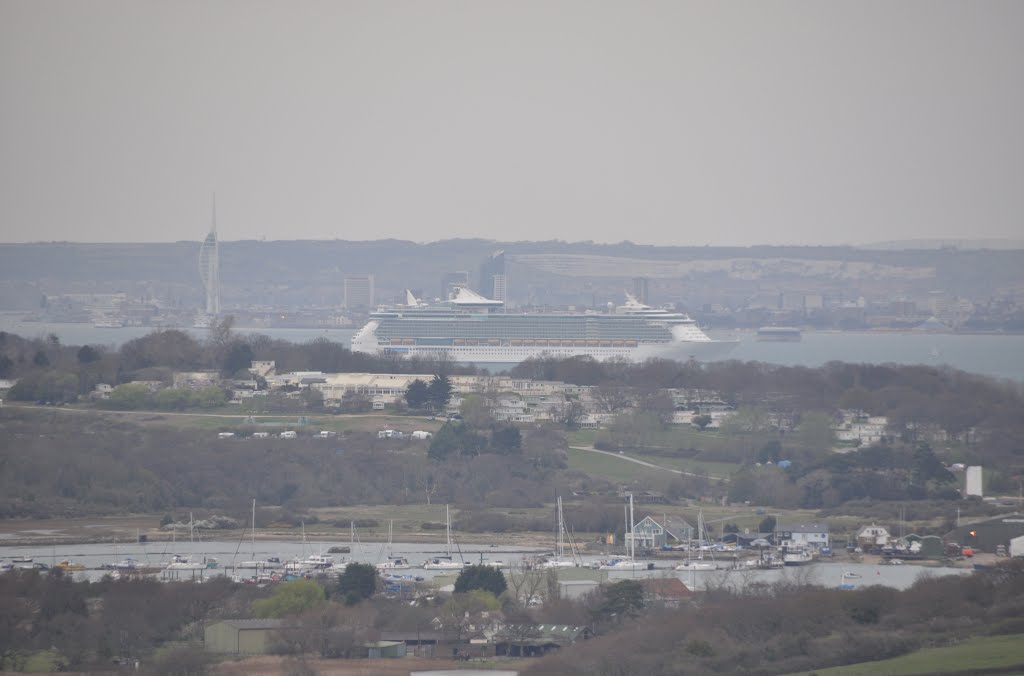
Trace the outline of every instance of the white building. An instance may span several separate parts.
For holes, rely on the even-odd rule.
[[[855,411],[842,411],[843,422],[833,428],[837,440],[841,442],[849,442],[867,445],[878,443],[885,437],[888,424],[886,416],[867,416]]]
[[[816,549],[829,546],[829,531],[826,524],[818,522],[812,523],[781,523],[776,526],[775,535],[777,545],[791,547],[806,547]]]
[[[871,547],[883,547],[888,545],[891,538],[890,534],[886,528],[872,524],[872,525],[863,527],[858,533],[857,538],[857,545]]]
[[[966,488],[965,492],[966,496],[974,496],[983,497],[983,472],[981,466],[968,466],[966,470]]]

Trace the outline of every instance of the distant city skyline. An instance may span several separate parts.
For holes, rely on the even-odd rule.
[[[0,86],[6,105],[0,124],[0,241],[150,242],[204,239],[211,191],[220,197],[219,241],[394,238],[423,242],[470,237],[506,241],[551,239],[667,245],[856,244],[915,239],[1019,239],[1024,223],[1024,3],[1008,1],[803,2],[739,3],[661,1],[596,3],[579,0],[504,3],[327,1],[138,3],[133,0],[60,1],[5,0],[0,6]]]

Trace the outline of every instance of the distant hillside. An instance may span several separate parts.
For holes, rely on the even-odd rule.
[[[790,278],[834,293],[857,294],[861,283],[892,285],[894,291],[941,289],[951,294],[986,298],[1021,285],[1024,250],[874,250],[850,247],[657,247],[629,243],[597,244],[590,242],[497,242],[479,239],[459,239],[422,244],[403,240],[349,241],[239,241],[222,243],[221,277],[226,302],[270,304],[337,304],[344,276],[375,274],[379,298],[388,299],[406,287],[418,289],[427,297],[439,294],[441,276],[449,271],[466,270],[475,286],[480,262],[495,250],[504,249],[510,261],[510,293],[521,300],[539,295],[541,301],[564,302],[585,293],[602,298],[620,292],[630,277],[643,275],[670,281],[664,292],[673,296],[697,288],[705,301],[720,288],[740,296],[759,290],[764,283],[780,285]],[[0,309],[32,307],[42,293],[113,291],[173,298],[183,305],[198,304],[201,294],[197,265],[198,241],[154,244],[109,244],[59,243],[0,244]]]

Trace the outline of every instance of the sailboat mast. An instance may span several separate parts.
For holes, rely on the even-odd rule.
[[[558,521],[557,555],[560,560],[564,558],[564,533],[565,531],[563,515],[562,499],[559,495],[557,499]]]
[[[630,544],[630,559],[632,560],[635,556],[635,539],[632,531],[633,527],[634,511],[633,496],[631,492],[629,503],[629,522]]]
[[[450,559],[451,555],[451,523],[450,516],[449,505],[446,504],[446,541],[447,555]]]
[[[255,559],[255,510],[256,502],[255,497],[252,502],[252,520],[251,537],[251,541],[252,555],[254,561]]]

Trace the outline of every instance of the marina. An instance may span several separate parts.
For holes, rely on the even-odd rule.
[[[588,580],[600,582],[639,578],[677,578],[694,590],[729,586],[742,587],[749,584],[802,583],[832,586],[841,578],[846,582],[865,586],[878,585],[899,589],[907,588],[920,578],[972,574],[973,568],[930,567],[910,564],[898,565],[816,561],[800,567],[762,569],[752,566],[720,562],[717,570],[674,570],[679,560],[661,558],[635,563],[643,565],[599,568],[602,561],[616,560],[635,562],[631,558],[601,553],[586,553],[579,556],[581,566],[550,569],[562,580]],[[20,569],[43,566],[51,569],[66,560],[84,568],[65,571],[75,579],[97,581],[110,574],[145,574],[164,579],[203,581],[226,575],[241,580],[256,578],[256,571],[239,565],[252,556],[251,551],[241,552],[237,541],[194,542],[190,561],[181,560],[170,577],[162,574],[175,560],[168,543],[124,545],[90,544],[25,547],[0,547],[0,563],[6,564],[18,557],[30,556],[35,563],[11,565]],[[521,570],[533,565],[547,550],[523,547],[471,545],[460,549],[466,565],[501,561],[503,566]],[[270,581],[273,570],[285,571],[282,562],[307,560],[311,554],[309,544],[293,541],[256,541],[256,559],[269,562],[278,559],[275,568],[259,571],[259,577]],[[392,543],[391,557],[416,562],[445,557],[444,544]],[[377,553],[365,547],[348,555],[324,556],[318,560],[322,573],[338,573],[350,562],[373,564],[377,563]],[[439,577],[449,582],[462,568],[424,568],[414,565],[407,569],[380,569],[381,574],[398,573],[422,578],[425,583]],[[116,570],[110,565],[119,551],[121,557],[135,562],[133,569]],[[214,558],[219,563],[214,568],[207,565]],[[457,553],[454,562],[462,563]]]

